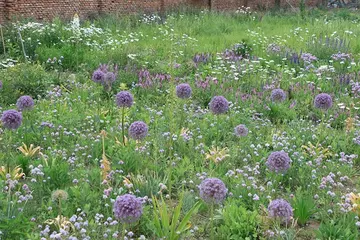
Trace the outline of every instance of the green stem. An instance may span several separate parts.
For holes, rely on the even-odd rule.
[[[124,125],[125,111],[125,107],[122,107],[122,123],[121,121],[122,129],[122,138],[124,146],[126,145],[125,140],[125,132]]]
[[[212,203],[210,207],[210,229],[211,227],[210,232],[211,230],[210,238],[211,240],[215,240],[214,231],[214,204]]]

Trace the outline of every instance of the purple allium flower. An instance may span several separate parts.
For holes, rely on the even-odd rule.
[[[104,77],[104,83],[107,84],[112,84],[116,79],[116,75],[112,72],[107,72]]]
[[[98,69],[95,71],[94,72],[92,76],[92,80],[96,83],[103,83],[105,79],[105,73],[99,69]]]
[[[128,132],[130,137],[136,140],[140,140],[146,137],[148,132],[148,128],[147,124],[141,121],[134,121],[130,126]]]
[[[278,199],[271,201],[268,207],[268,212],[270,217],[272,218],[279,219],[284,223],[288,223],[291,219],[293,215],[293,210],[289,202],[283,199]]]
[[[329,94],[323,93],[321,93],[316,96],[314,100],[314,106],[317,108],[326,110],[332,107],[332,98]]]
[[[192,93],[192,90],[189,84],[185,83],[183,83],[176,86],[176,94],[179,98],[183,99],[190,98]]]
[[[289,169],[291,160],[287,153],[283,151],[277,151],[272,153],[271,153],[268,158],[266,164],[270,171],[272,171],[278,173],[283,173],[287,171]]]
[[[286,93],[281,89],[276,89],[272,90],[271,94],[271,98],[272,102],[281,102],[285,101],[286,97]]]
[[[205,202],[210,203],[214,203],[218,204],[222,202],[225,198],[228,191],[228,190],[225,185],[220,179],[216,178],[208,178],[204,180],[203,180],[199,186],[200,194],[200,196]]]
[[[34,104],[34,102],[31,96],[25,95],[23,96],[21,96],[17,101],[16,105],[19,111],[20,109],[20,111],[27,110],[31,110],[33,108]]]
[[[22,122],[22,114],[19,112],[15,110],[6,110],[8,111],[4,111],[1,117],[1,120],[2,124],[5,128],[12,129],[16,129],[20,127]]]
[[[125,194],[125,195],[118,196],[115,201],[113,207],[114,216],[122,222],[129,223],[135,222],[136,221],[141,217],[142,213],[142,200],[133,195],[129,194]]]
[[[236,136],[240,137],[245,136],[247,136],[249,131],[247,127],[245,125],[241,124],[237,126],[236,126],[234,130]]]
[[[120,91],[116,96],[116,103],[118,107],[125,107],[130,108],[133,104],[133,97],[131,93],[127,91]]]
[[[210,109],[213,113],[213,114],[217,115],[222,114],[227,112],[229,108],[229,104],[226,98],[222,96],[216,96],[214,97],[213,97],[209,104]]]

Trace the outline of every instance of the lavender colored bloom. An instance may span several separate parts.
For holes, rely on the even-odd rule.
[[[227,112],[229,108],[229,104],[226,98],[222,96],[216,96],[214,97],[213,97],[209,104],[210,109],[213,113],[213,114],[217,115],[222,114]]]
[[[300,58],[306,63],[309,64],[313,62],[313,61],[317,61],[317,57],[309,53],[302,53]]]
[[[193,57],[193,61],[196,65],[200,63],[206,63],[210,60],[211,56],[209,53],[199,53],[201,54],[197,54]]]
[[[278,173],[283,173],[287,171],[290,167],[290,162],[291,162],[290,158],[286,152],[282,151],[277,151],[272,153],[271,153],[268,158],[266,164],[270,171],[272,171]]]
[[[275,43],[272,43],[268,45],[267,50],[268,52],[273,54],[277,54],[281,52],[281,47]]]
[[[102,71],[98,69],[95,71],[94,72],[92,76],[92,80],[96,83],[103,83],[105,78],[105,73]]]
[[[288,223],[291,219],[293,215],[293,210],[290,204],[290,203],[283,199],[277,199],[272,201],[271,201],[268,207],[268,212],[270,217],[272,218],[279,219],[284,223]]]
[[[314,106],[317,108],[326,110],[332,107],[332,98],[329,94],[323,93],[321,93],[316,96],[314,100]]]
[[[31,96],[25,95],[23,96],[22,96],[18,99],[16,104],[17,108],[21,111],[26,110],[31,110],[33,108],[34,104],[34,102]]]
[[[192,90],[189,84],[185,83],[183,83],[176,86],[176,94],[179,98],[183,99],[190,98],[192,93]]]
[[[113,207],[114,216],[122,222],[127,223],[131,223],[136,221],[141,217],[142,213],[142,200],[133,195],[129,194],[125,194],[125,195],[118,196],[115,201]]]
[[[286,97],[286,93],[281,89],[273,89],[271,93],[271,97],[270,97],[273,103],[274,102],[281,102],[285,101]]]
[[[148,133],[148,128],[147,124],[141,121],[134,121],[130,126],[128,132],[130,137],[136,140],[140,140],[146,137]]]
[[[5,128],[12,129],[16,129],[20,127],[22,122],[22,114],[19,112],[15,110],[6,110],[8,111],[4,111],[1,117],[1,120],[2,124]]]
[[[120,91],[116,96],[116,103],[118,107],[125,107],[130,108],[133,104],[133,97],[131,93],[127,91]]]
[[[234,130],[236,136],[240,137],[245,136],[247,136],[249,131],[247,127],[245,125],[241,124],[237,126],[236,126]]]
[[[0,91],[3,87],[3,83],[0,79]]]
[[[104,77],[104,83],[107,84],[113,84],[111,83],[115,82],[116,78],[116,75],[112,72],[107,72]]]
[[[204,180],[203,180],[199,187],[200,192],[200,196],[205,202],[210,203],[214,203],[218,204],[222,202],[225,198],[228,191],[228,190],[225,185],[220,179],[216,178],[208,178]]]

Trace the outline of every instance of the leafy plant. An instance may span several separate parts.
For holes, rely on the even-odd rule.
[[[294,209],[293,214],[294,212],[294,218],[297,219],[298,224],[303,225],[309,220],[315,211],[316,210],[316,206],[312,196],[303,192],[301,188],[298,188],[296,192],[295,196],[293,199],[292,205]]]
[[[156,237],[161,238],[165,238],[171,240],[175,240],[180,239],[181,235],[187,231],[191,227],[190,220],[191,216],[197,211],[201,204],[201,202],[197,202],[183,217],[181,221],[181,211],[183,204],[183,193],[181,197],[180,197],[178,205],[175,207],[173,213],[169,212],[168,206],[161,195],[161,201],[154,197],[152,197],[153,203],[153,219],[149,220],[149,226],[155,233]]]
[[[343,240],[354,239],[358,239],[359,235],[358,230],[355,224],[354,218],[354,214],[347,214],[345,215],[339,216],[336,218],[328,219],[321,223],[319,229],[317,233],[317,237],[320,239]]]
[[[248,240],[253,239],[257,239],[259,235],[258,234],[258,230],[259,226],[258,224],[259,220],[259,216],[257,212],[248,210],[242,206],[238,206],[238,203],[235,201],[227,202],[227,203],[224,209],[220,210],[220,216],[219,216],[222,220],[222,224],[218,228],[218,235],[219,239],[227,239],[231,240],[240,239]]]

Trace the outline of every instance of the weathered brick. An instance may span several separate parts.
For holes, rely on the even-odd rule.
[[[57,16],[64,19],[68,19],[73,17],[74,13],[78,12],[81,18],[86,18],[92,15],[102,13],[122,13],[152,12],[163,11],[170,8],[175,9],[181,5],[186,5],[192,7],[208,8],[211,6],[212,10],[226,11],[235,10],[242,6],[249,7],[253,9],[259,8],[266,9],[273,7],[275,0],[211,0],[209,3],[209,0],[65,0],[61,1],[57,0],[0,0],[0,24],[7,19],[20,18],[32,18],[38,20],[46,20],[51,19]],[[281,7],[290,7],[298,8],[300,0],[281,0]],[[305,2],[309,6],[315,6],[324,2],[324,0],[309,0]]]

